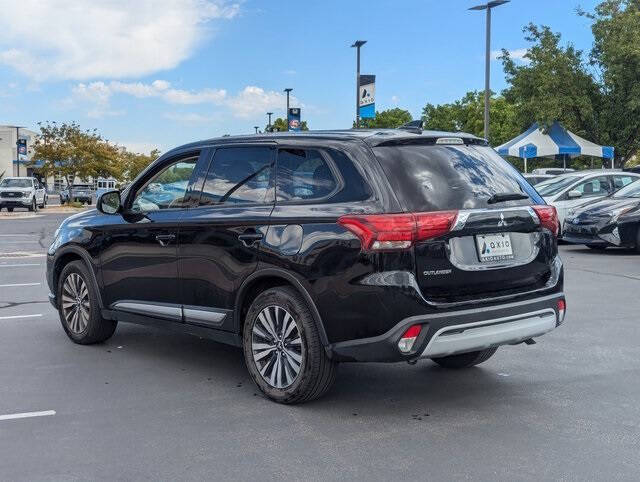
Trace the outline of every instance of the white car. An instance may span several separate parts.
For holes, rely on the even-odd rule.
[[[555,206],[558,212],[559,228],[559,235],[562,235],[564,219],[571,210],[586,203],[606,196],[627,185],[640,179],[640,174],[618,171],[590,170],[592,171],[578,171],[555,177],[537,184],[535,188],[548,204]]]
[[[38,208],[45,208],[47,201],[47,196],[45,187],[37,179],[30,177],[5,177],[0,182],[0,210],[5,207],[10,212],[17,207],[26,208],[30,211],[37,211]]]

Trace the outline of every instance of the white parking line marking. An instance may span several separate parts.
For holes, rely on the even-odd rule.
[[[25,318],[31,318],[40,317],[43,315],[41,314],[32,314],[30,315],[22,315],[4,316],[0,316],[0,320],[16,319]]]
[[[0,415],[0,421],[27,418],[36,417],[49,416],[57,414],[54,410],[45,410],[47,411],[29,412],[19,413],[3,415]]]
[[[16,284],[4,284],[0,285],[0,288],[9,287],[19,287],[34,286],[38,286],[42,284],[40,283],[20,283]]]
[[[18,240],[6,240],[0,241],[1,244],[10,244],[35,243],[39,243],[39,241],[37,240],[27,240],[22,239]]]
[[[39,263],[25,263],[23,264],[0,264],[0,268],[3,267],[26,267],[37,266],[41,266],[41,264]]]
[[[0,237],[21,237],[19,236],[28,237],[36,237],[36,235],[26,234],[0,234]]]

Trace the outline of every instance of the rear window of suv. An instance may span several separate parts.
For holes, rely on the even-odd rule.
[[[524,179],[518,171],[489,147],[464,145],[449,146],[404,144],[403,145],[378,146],[373,149],[402,205],[410,212],[486,208],[498,208],[545,203],[538,194]],[[497,193],[518,193],[528,195],[528,199],[488,204],[488,199]]]

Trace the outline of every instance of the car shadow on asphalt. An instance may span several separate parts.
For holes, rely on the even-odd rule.
[[[351,415],[355,407],[366,408],[367,414],[383,416],[388,413],[390,404],[398,408],[405,407],[407,412],[413,412],[419,408],[416,417],[428,416],[428,409],[472,406],[477,409],[494,406],[513,396],[513,391],[522,387],[508,379],[508,374],[500,373],[491,359],[482,366],[463,370],[452,370],[441,368],[429,360],[423,360],[414,365],[403,363],[344,363],[339,365],[335,386],[321,399],[301,406],[317,409],[326,406],[334,410],[338,408],[346,414]],[[202,338],[132,325],[121,325],[112,339],[106,345],[96,345],[105,349],[114,350],[121,346],[140,363],[154,367],[154,371],[181,371],[186,382],[193,381],[211,380],[221,387],[245,387],[237,396],[242,397],[262,397],[246,370],[241,349]]]

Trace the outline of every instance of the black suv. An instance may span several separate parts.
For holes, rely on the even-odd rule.
[[[557,214],[518,173],[481,139],[470,135],[414,130],[359,130],[229,137],[190,144],[168,152],[146,169],[124,192],[111,191],[102,195],[95,209],[64,220],[48,252],[47,277],[52,304],[59,310],[62,326],[74,343],[87,344],[108,340],[119,321],[161,326],[243,347],[247,369],[258,386],[270,399],[286,403],[304,402],[324,394],[333,382],[338,362],[415,362],[426,357],[447,368],[466,368],[487,360],[500,345],[525,343],[557,327],[564,319],[563,269],[557,250]]]

